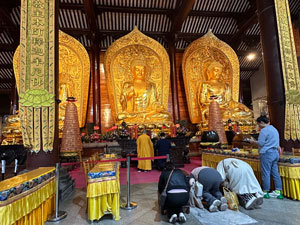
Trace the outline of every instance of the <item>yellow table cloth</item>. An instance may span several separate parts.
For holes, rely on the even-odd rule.
[[[3,225],[40,225],[44,224],[48,217],[55,209],[56,180],[56,176],[53,176],[39,184],[21,193],[9,198],[4,201],[0,201],[0,224]],[[0,192],[14,188],[18,187],[25,183],[33,180],[54,171],[56,169],[53,167],[43,167],[15,177],[8,179],[4,181],[0,182]]]
[[[116,174],[115,176],[111,176],[107,177],[93,179],[89,177],[88,181],[87,190],[88,212],[88,220],[98,220],[107,213],[111,213],[116,221],[120,219],[119,210],[120,189],[119,174],[119,166],[118,162],[113,162],[111,163],[97,163],[93,169],[88,173],[95,173],[105,171],[114,167]]]
[[[283,190],[283,195],[290,198],[298,200],[300,200],[300,164],[299,164],[278,163],[279,172],[282,179]],[[238,156],[240,155],[232,156],[234,155],[214,154],[216,153],[203,152],[202,155],[202,166],[208,166],[214,168],[216,168],[218,163],[222,160],[226,158],[236,158],[244,161],[248,163],[252,168],[259,182],[261,183],[260,160],[256,159],[252,159],[244,157]]]

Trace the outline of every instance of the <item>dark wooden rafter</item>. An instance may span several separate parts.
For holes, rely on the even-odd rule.
[[[14,52],[16,49],[18,45],[16,44],[0,44],[0,51],[3,52]]]
[[[0,78],[0,83],[14,83],[15,81],[15,79],[5,78]]]
[[[141,7],[136,7],[134,8],[128,7],[106,6],[96,6],[96,10],[97,14],[100,14],[104,12],[110,12],[127,13],[148,14],[164,14],[171,17],[174,16],[174,10],[172,9],[147,8]],[[189,14],[189,16],[194,16],[215,17],[226,17],[238,19],[242,14],[243,13],[225,12],[204,11],[202,10],[191,10]],[[62,9],[80,10],[84,10],[84,5],[80,4],[75,4],[61,3],[59,7]]]
[[[13,64],[0,64],[0,69],[13,69]]]
[[[9,8],[1,7],[1,4],[0,7],[0,22],[3,22],[0,24],[3,24],[4,28],[4,29],[10,36],[14,41],[14,44],[19,44],[20,35],[20,31],[19,26],[14,23],[11,18],[8,12],[12,10]]]
[[[256,14],[256,4],[255,0],[250,0],[250,8],[240,17],[241,19],[239,23],[238,24],[238,32],[234,35],[231,38],[229,42],[229,43],[233,49],[237,50],[238,47],[243,40],[246,35],[246,31],[258,22],[258,18]]]
[[[99,126],[99,127],[101,131],[101,107],[100,84],[100,34],[98,30],[97,21],[94,2],[93,0],[84,0],[84,4],[85,12],[88,23],[90,34],[86,35],[91,39],[92,42],[91,73],[93,80],[92,86],[93,90],[93,121],[95,125]]]
[[[184,21],[188,16],[195,2],[195,0],[182,0],[180,5],[175,9],[175,11],[174,15],[172,19],[172,23],[171,32],[169,33],[173,34],[179,31],[181,28]]]
[[[96,38],[98,28],[97,27],[97,22],[93,0],[84,0],[84,8],[86,13],[85,13],[87,20],[90,33],[93,36],[89,38],[94,42],[98,40]]]

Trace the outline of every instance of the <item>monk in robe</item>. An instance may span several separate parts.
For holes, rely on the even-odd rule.
[[[142,135],[139,136],[137,140],[137,156],[140,157],[153,157],[154,155],[154,151],[153,144],[149,136],[147,135],[145,129],[142,134]],[[152,170],[151,160],[138,160],[138,172],[142,172],[142,171],[146,172]]]

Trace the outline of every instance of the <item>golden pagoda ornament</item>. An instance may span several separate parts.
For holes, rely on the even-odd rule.
[[[66,106],[65,119],[63,130],[62,141],[60,153],[63,156],[72,156],[81,155],[80,153],[82,150],[82,144],[81,140],[79,124],[78,119],[78,115],[77,108],[74,102],[75,102],[75,98],[71,97],[68,97]]]
[[[212,130],[217,132],[219,137],[219,142],[222,144],[227,144],[227,140],[223,123],[222,118],[221,110],[220,109],[219,104],[216,100],[216,98],[217,97],[213,96],[209,99],[211,99],[211,102],[209,106],[209,115],[208,126],[208,130]]]

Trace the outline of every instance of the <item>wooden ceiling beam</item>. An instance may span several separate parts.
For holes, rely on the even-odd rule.
[[[251,67],[241,67],[240,70],[241,72],[245,72],[258,71],[259,69],[259,67],[253,67],[255,68]]]
[[[14,83],[15,81],[15,79],[4,78],[0,78],[0,83]]]
[[[13,69],[13,64],[12,63],[10,64],[0,64],[0,69]]]
[[[232,37],[229,42],[232,48],[236,50],[240,44],[243,40],[246,35],[246,31],[252,27],[252,26],[258,22],[258,18],[256,13],[256,9],[257,9],[255,0],[250,0],[250,7],[244,14],[240,16],[241,19],[239,23],[238,24],[238,32],[234,35]]]
[[[195,10],[191,10],[189,14],[189,16],[207,17],[225,17],[237,19],[242,15],[242,13],[226,12],[221,12],[207,11]]]
[[[16,50],[17,46],[18,45],[12,44],[0,44],[0,51],[3,52],[14,52]]]
[[[67,3],[59,3],[59,9],[64,9],[79,10],[85,10],[84,5],[82,4],[75,4],[71,3],[73,4]]]
[[[165,14],[169,16],[173,15],[173,10],[169,9],[151,8],[144,8],[136,7],[134,8],[128,7],[104,6],[97,6],[97,13],[100,14],[104,12],[112,12],[127,13],[146,14]]]
[[[175,13],[172,19],[172,25],[170,35],[172,35],[180,30],[184,21],[188,16],[195,2],[195,0],[182,0],[180,5],[176,8]]]
[[[6,30],[10,35],[12,39],[13,39],[16,44],[19,44],[20,34],[20,30],[18,26],[13,22],[8,12],[6,12],[10,9],[1,7],[0,10],[0,20],[2,20],[7,27],[6,26]]]

